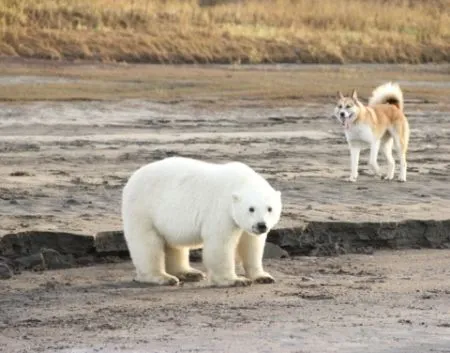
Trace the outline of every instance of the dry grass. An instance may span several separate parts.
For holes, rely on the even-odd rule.
[[[107,61],[184,63],[250,63],[273,62],[340,63],[347,62],[441,62],[450,60],[450,0],[274,0],[220,1],[214,6],[205,6],[209,1],[179,0],[0,0],[0,54],[26,57],[60,59],[93,59]]]

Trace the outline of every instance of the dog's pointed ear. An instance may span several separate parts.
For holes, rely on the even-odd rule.
[[[354,101],[358,101],[357,93],[355,89],[353,89],[351,96]]]
[[[340,90],[339,92],[338,90],[337,95],[338,100],[341,99],[345,98],[344,97],[344,96]]]

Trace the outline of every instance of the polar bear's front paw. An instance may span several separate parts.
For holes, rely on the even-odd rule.
[[[387,175],[382,175],[381,178],[382,180],[386,180],[389,181],[393,180],[394,176],[393,175],[389,175],[385,174]]]
[[[234,283],[231,284],[231,286],[236,287],[240,287],[249,286],[252,284],[252,280],[245,277],[241,277],[241,276],[234,280]]]
[[[211,280],[212,286],[219,287],[239,287],[250,286],[252,282],[252,280],[245,277],[240,276],[238,277],[229,279],[225,279],[217,280],[219,279],[215,279]]]
[[[174,276],[167,274],[162,274],[158,276],[139,275],[138,274],[134,280],[135,281],[140,283],[144,283],[152,285],[163,285],[176,286],[180,284],[180,282],[178,278]]]
[[[164,278],[163,282],[161,284],[163,285],[176,286],[180,284],[180,282],[178,278],[174,277],[171,276],[170,278],[168,277]]]
[[[275,282],[275,279],[271,276],[269,274],[266,274],[259,276],[253,279],[254,282],[260,284],[270,284]]]
[[[178,272],[175,276],[181,281],[186,282],[197,282],[202,280],[205,279],[205,275],[203,272],[193,269],[187,272],[179,273]]]

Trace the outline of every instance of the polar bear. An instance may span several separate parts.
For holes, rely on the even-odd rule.
[[[279,222],[282,207],[281,193],[273,189],[267,181],[248,166],[239,162],[216,164],[183,157],[171,157],[143,166],[132,174],[123,190],[122,201],[122,218],[125,237],[133,264],[136,270],[135,281],[163,285],[177,285],[180,281],[198,281],[206,277],[204,273],[191,267],[189,261],[189,249],[203,248],[203,262],[207,270],[207,278],[212,286],[239,286],[248,285],[253,281],[257,283],[274,283],[274,278],[263,269],[262,260],[266,237],[271,228]],[[235,269],[237,256],[242,263],[246,277],[237,276]]]

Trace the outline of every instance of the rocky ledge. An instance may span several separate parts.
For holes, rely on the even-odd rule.
[[[450,220],[436,221],[407,220],[400,222],[366,222],[362,223],[344,222],[310,222],[301,227],[274,229],[269,234],[264,256],[266,258],[281,258],[291,256],[331,256],[347,253],[371,253],[377,249],[434,248],[450,248]],[[29,231],[5,235],[0,238],[0,278],[5,279],[9,278],[23,270],[36,270],[57,269],[84,266],[98,263],[123,261],[130,259],[122,231],[99,232],[95,236],[60,232],[51,232]],[[201,250],[191,251],[191,261],[201,261]]]

